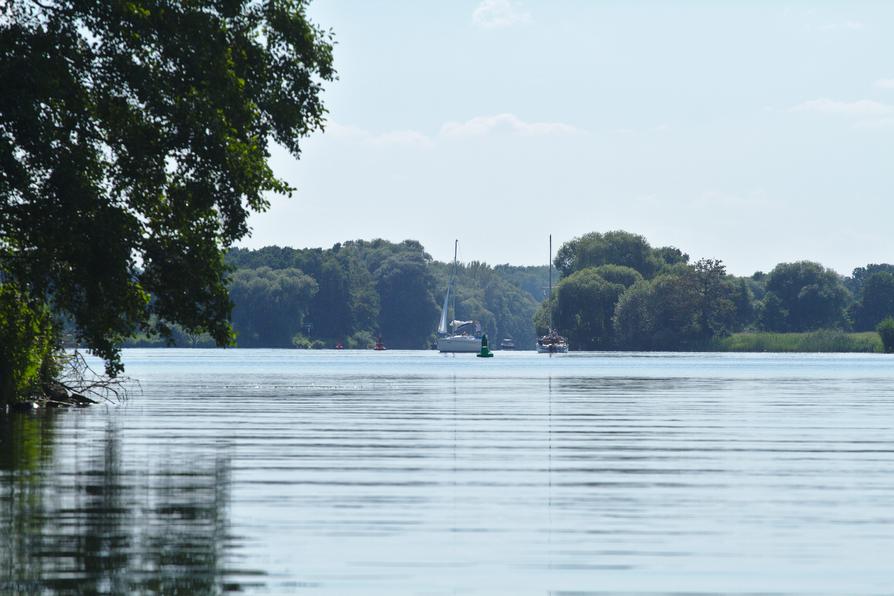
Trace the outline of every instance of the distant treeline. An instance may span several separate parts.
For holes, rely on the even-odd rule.
[[[758,272],[746,278],[728,275],[721,260],[707,258],[691,263],[688,255],[673,247],[652,248],[644,237],[622,231],[591,233],[564,244],[553,261],[563,277],[554,291],[553,320],[559,331],[567,336],[572,349],[611,349],[666,350],[702,349],[720,346],[716,340],[741,331],[808,332],[821,329],[865,331],[874,330],[883,319],[894,315],[894,264],[872,264],[855,269],[847,278],[815,262],[805,261],[778,264],[768,273]],[[536,315],[537,332],[546,331],[547,312],[544,304]]]
[[[845,277],[812,261],[780,263],[770,271],[739,278],[727,273],[721,260],[705,258],[691,263],[688,255],[676,247],[653,248],[643,236],[622,231],[588,234],[565,243],[556,253],[552,312],[553,324],[575,350],[625,349],[644,350],[737,349],[741,342],[718,341],[738,332],[804,333],[819,330],[870,331],[894,312],[894,264],[870,264]],[[380,335],[388,348],[427,348],[433,339],[452,264],[434,261],[418,241],[357,240],[338,244],[328,249],[297,249],[273,246],[257,250],[233,249],[228,254],[233,324],[239,347],[327,347],[368,348]],[[450,318],[479,321],[493,341],[512,336],[518,348],[532,349],[536,335],[546,333],[549,320],[546,297],[548,268],[472,263],[458,265],[455,301],[451,299]],[[210,338],[175,335],[178,345],[211,345]],[[150,340],[137,338],[128,345],[151,345]]]
[[[399,243],[375,240],[346,242],[327,249],[291,249],[272,246],[257,250],[233,249],[226,259],[233,269],[229,294],[234,305],[232,320],[239,347],[332,347],[340,343],[347,348],[366,348],[372,346],[379,335],[389,348],[427,348],[433,340],[452,264],[435,262],[419,242],[409,240]],[[477,262],[458,265],[455,301],[451,300],[450,316],[462,320],[478,320],[491,338],[512,337],[519,346],[534,347],[533,316],[545,294],[548,266],[536,267],[491,266]]]

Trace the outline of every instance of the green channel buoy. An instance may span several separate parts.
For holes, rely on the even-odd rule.
[[[483,358],[489,358],[494,356],[493,352],[489,349],[488,344],[487,336],[485,333],[482,337],[482,343],[480,352],[476,357]]]

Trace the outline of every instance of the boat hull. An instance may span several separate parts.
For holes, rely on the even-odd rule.
[[[567,344],[543,344],[537,343],[537,353],[568,353],[568,348]]]
[[[447,336],[438,338],[437,345],[439,351],[446,353],[465,353],[480,352],[482,344],[481,338],[477,338],[472,336]]]

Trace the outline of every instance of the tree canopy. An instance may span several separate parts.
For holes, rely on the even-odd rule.
[[[314,280],[319,290],[312,298],[301,323],[279,319],[281,325],[267,325],[269,332],[257,334],[257,343],[246,344],[245,338],[255,338],[240,315],[242,295],[233,284],[230,297],[235,304],[233,324],[238,336],[236,345],[278,345],[273,329],[292,333],[294,344],[304,346],[332,347],[338,344],[352,348],[370,347],[379,334],[388,348],[425,348],[434,340],[440,306],[453,268],[452,264],[435,262],[418,242],[410,240],[398,243],[378,239],[370,241],[347,241],[326,249],[300,249],[268,247],[257,250],[233,249],[228,253],[227,263],[235,268],[234,281],[245,271],[268,268],[292,277],[306,275]],[[534,268],[503,265],[495,268],[480,261],[457,265],[449,317],[465,320],[474,319],[481,323],[484,331],[494,338],[513,337],[518,347],[534,347],[533,316],[538,300],[519,285],[540,288],[546,285],[547,271],[545,267]]]
[[[91,2],[80,0],[10,1],[0,5],[0,78],[10,87],[0,95],[0,270],[4,284],[70,318],[81,341],[106,360],[109,373],[121,371],[117,344],[137,328],[168,336],[174,322],[193,332],[207,331],[221,345],[232,341],[223,251],[247,232],[248,212],[266,209],[269,192],[289,194],[293,189],[273,174],[267,162],[271,141],[298,155],[300,138],[324,124],[321,84],[334,78],[331,35],[307,20],[304,0],[197,2],[154,0]]]
[[[240,269],[235,272],[230,282],[230,296],[235,306],[232,315],[233,326],[238,330],[237,341],[241,347],[292,347],[295,330],[302,328],[312,298],[319,291],[319,285],[313,278],[296,269],[271,270],[268,266],[255,269]]]
[[[894,317],[894,274],[886,271],[879,271],[866,277],[861,288],[861,301],[855,304],[853,309],[854,327],[859,330],[873,330],[883,320],[890,317]]]
[[[772,309],[772,316],[764,319],[769,331],[808,331],[829,327],[842,327],[847,325],[845,310],[852,297],[838,274],[818,263],[807,261],[801,261],[790,263],[780,263],[768,275],[766,286],[767,292],[764,299],[765,311],[768,306]],[[771,319],[778,322],[769,325]]]
[[[625,266],[634,269],[646,278],[650,278],[660,271],[663,266],[688,263],[689,256],[673,246],[654,249],[643,236],[619,230],[602,233],[592,232],[562,244],[553,262],[563,277],[581,269],[609,264]]]

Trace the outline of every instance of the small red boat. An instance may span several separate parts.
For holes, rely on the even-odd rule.
[[[386,350],[386,348],[383,343],[381,337],[382,336],[379,336],[373,349],[379,351]]]

